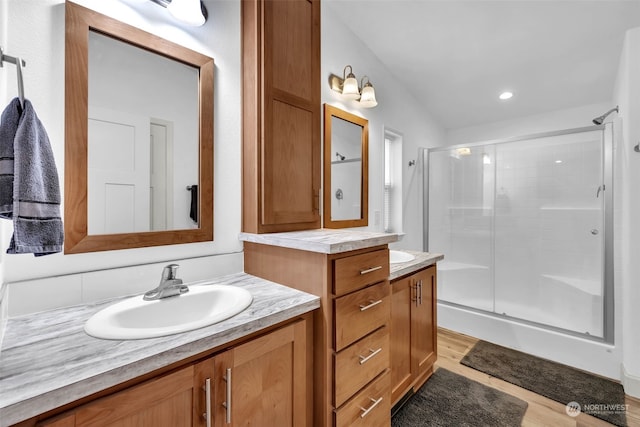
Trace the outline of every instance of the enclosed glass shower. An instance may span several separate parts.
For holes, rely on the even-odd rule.
[[[603,126],[590,127],[508,140],[426,150],[424,160],[428,170],[425,174],[425,245],[428,250],[445,254],[445,259],[438,264],[438,299],[441,304],[450,304],[570,333],[611,341],[613,333],[611,250],[612,221],[610,217],[612,202],[612,128]]]

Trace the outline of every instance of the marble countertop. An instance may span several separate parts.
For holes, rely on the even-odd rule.
[[[340,253],[382,245],[394,242],[398,240],[398,234],[336,229],[319,229],[317,230],[308,230],[295,232],[273,233],[258,234],[246,233],[240,233],[239,240],[244,241],[288,248],[328,254]]]
[[[403,276],[407,275],[434,264],[444,258],[444,254],[422,252],[403,250],[400,252],[405,252],[414,255],[416,259],[402,263],[394,263],[390,264],[390,273],[389,280],[392,281]]]
[[[158,369],[225,344],[254,332],[311,311],[321,306],[318,297],[243,273],[239,273],[210,280],[191,283],[204,285],[213,283],[240,286],[250,291],[254,299],[248,309],[229,319],[204,328],[159,338],[136,340],[102,340],[87,335],[83,329],[85,321],[96,312],[118,299],[71,307],[9,319],[0,355],[0,426],[5,427]]]

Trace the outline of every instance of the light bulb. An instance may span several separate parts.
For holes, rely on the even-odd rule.
[[[186,24],[193,26],[202,26],[206,21],[202,12],[200,0],[172,0],[170,4],[167,7],[170,13],[178,20]]]
[[[375,107],[377,105],[377,101],[375,97],[375,91],[371,83],[367,82],[364,86],[362,90],[362,94],[360,100],[360,104],[362,107],[369,108]]]
[[[344,80],[342,92],[343,97],[353,100],[360,98],[358,83],[353,73],[349,73],[345,80]]]

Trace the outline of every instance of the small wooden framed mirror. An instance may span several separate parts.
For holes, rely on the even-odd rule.
[[[213,59],[201,54],[71,2],[66,1],[65,78],[65,250],[67,254],[209,241],[213,239]]]
[[[368,226],[368,120],[328,104],[324,104],[324,228],[340,228]]]

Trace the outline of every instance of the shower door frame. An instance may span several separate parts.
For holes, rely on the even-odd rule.
[[[595,131],[602,131],[602,193],[604,197],[602,211],[603,219],[602,224],[604,236],[602,240],[603,320],[603,338],[550,325],[462,305],[446,301],[437,300],[438,302],[497,317],[511,320],[521,323],[600,342],[614,344],[615,327],[614,304],[614,243],[613,239],[614,221],[613,199],[614,195],[613,163],[613,123],[606,123],[602,125],[597,125],[492,140],[421,149],[422,153],[419,160],[422,162],[423,178],[423,246],[425,251],[429,252],[429,161],[431,152],[455,150],[457,148],[469,148],[510,143],[526,140],[534,140],[549,137]],[[495,287],[495,279],[493,285]]]

